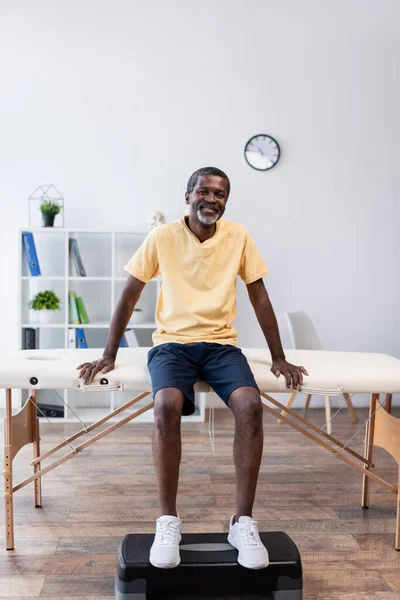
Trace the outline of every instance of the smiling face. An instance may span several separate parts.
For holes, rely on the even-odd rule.
[[[220,217],[224,214],[228,195],[228,183],[226,179],[222,177],[213,175],[199,175],[195,186],[191,193],[186,193],[186,202],[190,207],[190,218],[198,222],[205,227],[213,226]]]

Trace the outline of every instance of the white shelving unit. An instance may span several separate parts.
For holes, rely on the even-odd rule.
[[[24,328],[31,327],[39,330],[39,348],[68,348],[68,329],[84,328],[88,347],[104,348],[112,316],[128,276],[123,268],[147,236],[146,232],[51,228],[19,229],[20,247],[20,347],[23,347]],[[37,404],[64,405],[64,417],[50,419],[56,422],[75,422],[79,420],[88,423],[93,422],[109,413],[132,397],[132,392],[84,392],[77,390],[37,390]],[[134,329],[140,346],[152,346],[152,334],[156,327],[154,316],[158,297],[161,287],[161,278],[154,278],[145,287],[137,306],[143,310],[143,323],[128,323],[127,329]],[[37,292],[46,289],[53,289],[61,299],[61,311],[57,312],[54,322],[44,325],[40,324],[33,311],[29,309],[28,302]],[[73,290],[82,297],[89,317],[89,324],[71,324],[69,312],[69,293]],[[25,254],[22,235],[25,231],[33,234],[41,272],[41,276],[31,276]],[[86,273],[85,277],[77,276],[72,256],[69,252],[69,241],[72,237],[77,240],[80,254]],[[200,393],[196,413],[189,417],[183,417],[184,421],[204,421],[205,397]],[[153,411],[148,411],[135,420],[142,422],[153,422]],[[147,403],[150,398],[145,398],[131,409],[136,410]],[[23,390],[20,402],[24,402],[30,390]]]

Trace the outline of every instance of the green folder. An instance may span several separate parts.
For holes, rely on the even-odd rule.
[[[88,316],[86,310],[84,303],[81,297],[76,297],[76,303],[79,314],[80,319],[82,324],[88,324],[89,322]]]
[[[69,291],[69,296],[70,318],[70,323],[74,324],[78,324],[80,323],[77,306],[76,303],[76,292],[74,291]]]

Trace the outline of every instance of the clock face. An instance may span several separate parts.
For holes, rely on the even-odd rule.
[[[280,155],[280,149],[276,140],[267,134],[259,134],[252,137],[246,144],[244,154],[245,154],[245,158],[249,165],[255,169],[263,171],[271,169],[278,162]]]

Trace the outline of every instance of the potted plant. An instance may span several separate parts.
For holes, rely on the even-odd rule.
[[[61,310],[61,302],[59,298],[56,293],[52,290],[45,290],[37,293],[33,298],[28,304],[30,309],[38,312],[39,320],[41,324],[48,324],[52,319],[54,315],[56,310]]]
[[[142,323],[143,319],[143,313],[142,309],[138,308],[134,308],[130,321],[133,324],[137,324]]]
[[[54,222],[55,217],[60,211],[60,205],[56,202],[49,200],[45,200],[41,203],[40,208],[42,216],[43,227],[54,227]]]

